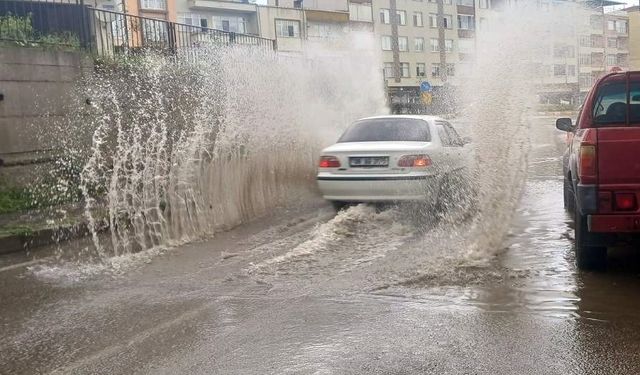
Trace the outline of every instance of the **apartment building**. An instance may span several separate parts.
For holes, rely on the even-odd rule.
[[[629,43],[629,65],[630,69],[635,70],[640,70],[640,43],[637,42],[640,38],[640,7],[634,6],[622,10],[627,14],[629,23],[628,24],[629,40],[636,41],[635,43]]]
[[[372,4],[375,17],[374,33],[379,43],[379,47],[382,51],[383,74],[392,105],[398,107],[415,105],[419,98],[419,87],[422,81],[427,81],[436,88],[441,87],[448,81],[455,81],[456,68],[460,61],[460,50],[463,54],[472,52],[475,25],[473,0],[444,0],[440,18],[438,5],[435,1],[397,0],[373,0]],[[440,23],[442,28],[437,28]]]

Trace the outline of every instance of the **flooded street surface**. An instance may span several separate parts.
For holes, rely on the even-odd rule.
[[[532,142],[527,183],[504,246],[482,260],[469,258],[467,249],[459,247],[471,221],[463,215],[446,221],[417,218],[406,206],[379,210],[366,206],[353,207],[336,215],[326,204],[313,196],[303,203],[222,234],[213,239],[122,261],[122,272],[103,273],[86,265],[75,266],[48,259],[22,267],[4,266],[12,262],[3,260],[0,276],[0,374],[58,373],[261,374],[269,373],[358,374],[380,373],[397,374],[429,373],[440,374],[640,374],[640,323],[637,319],[640,302],[640,257],[630,249],[614,249],[608,273],[580,273],[574,266],[571,223],[562,206],[562,166],[563,134],[555,130],[552,119],[540,117],[531,120]]]

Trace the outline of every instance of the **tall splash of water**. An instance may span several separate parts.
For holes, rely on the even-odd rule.
[[[540,68],[544,62],[549,64],[554,42],[563,41],[568,38],[575,25],[566,23],[583,21],[573,15],[570,10],[560,10],[552,13],[542,11],[533,4],[524,4],[515,9],[506,9],[479,32],[477,40],[477,55],[473,72],[465,84],[471,89],[466,91],[465,100],[468,104],[466,116],[471,120],[475,147],[475,159],[476,183],[479,194],[479,212],[474,221],[469,257],[473,259],[486,259],[500,250],[502,241],[509,228],[526,179],[527,159],[530,146],[528,118],[538,102],[536,88],[547,75]],[[560,33],[561,26],[570,32]]]
[[[125,67],[109,68],[95,78],[87,90],[94,102],[93,125],[95,129],[90,157],[83,171],[83,191],[87,204],[87,216],[93,229],[97,228],[100,209],[106,206],[111,237],[110,243],[116,255],[136,250],[182,242],[210,235],[221,228],[233,226],[260,215],[281,202],[311,188],[317,152],[351,121],[359,117],[384,111],[384,95],[379,71],[370,62],[376,58],[367,53],[340,52],[340,58],[318,51],[311,60],[298,56],[285,56],[244,48],[212,48],[202,52],[196,62],[178,64],[158,57],[147,57],[131,62]],[[112,255],[94,229],[94,241],[100,257]]]

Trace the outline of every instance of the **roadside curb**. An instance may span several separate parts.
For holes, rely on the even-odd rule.
[[[45,228],[35,231],[29,234],[11,235],[0,237],[0,255],[15,253],[34,249],[45,246],[67,241],[84,237],[91,233],[86,223],[79,223],[67,227]],[[105,230],[107,228],[101,228],[99,231]]]

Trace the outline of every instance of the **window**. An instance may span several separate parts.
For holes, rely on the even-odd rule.
[[[382,50],[387,51],[393,50],[392,49],[392,37],[390,36],[382,36],[381,39],[382,46]]]
[[[608,54],[606,57],[606,64],[609,66],[613,66],[617,64],[617,60],[616,55],[612,54]]]
[[[160,10],[166,10],[167,8],[166,0],[142,0],[141,2],[141,6],[143,9]]]
[[[566,74],[566,67],[565,65],[561,65],[558,64],[554,65],[554,76],[565,76]]]
[[[416,37],[414,40],[414,50],[417,52],[423,52],[424,50],[424,38],[420,37]]]
[[[416,77],[424,77],[426,74],[426,64],[424,63],[417,63],[416,66]]]
[[[439,46],[438,39],[430,39],[430,42],[431,52],[438,52],[439,50]]]
[[[245,18],[241,17],[225,16],[212,16],[213,28],[222,30],[227,31],[239,33],[246,33],[246,27],[247,23]]]
[[[616,26],[617,32],[623,34],[627,34],[627,21],[619,20],[617,21],[616,22]]]
[[[429,16],[429,26],[432,28],[437,28],[437,14],[430,13]]]
[[[415,27],[423,27],[423,17],[422,12],[414,12],[413,17],[413,23]]]
[[[432,64],[432,68],[431,73],[432,77],[439,77],[440,75],[440,64]]]
[[[597,124],[605,124],[622,123],[626,122],[627,102],[626,82],[622,82],[618,83],[605,84],[599,87],[593,110],[593,117]]]
[[[157,42],[163,44],[168,42],[168,36],[167,23],[158,20],[150,19],[143,19],[143,37],[145,42]]]
[[[591,40],[589,35],[582,35],[580,36],[579,37],[579,43],[581,47],[591,47]]]
[[[276,20],[276,33],[278,37],[283,37],[300,38],[300,22],[292,20]]]
[[[453,27],[453,18],[451,15],[447,15],[445,14],[443,18],[443,27],[447,29],[452,29]]]
[[[480,0],[479,3],[479,7],[482,9],[488,9],[490,6],[490,0]]]
[[[390,10],[388,9],[380,9],[380,22],[384,24],[389,24],[390,22]]]
[[[607,22],[607,29],[611,31],[616,30],[616,24],[614,20],[610,20],[608,21]]]
[[[361,4],[349,2],[349,12],[350,20],[353,21],[369,22],[373,22],[372,15],[372,9],[371,5],[365,4]]]
[[[452,16],[450,15],[445,14],[442,21],[443,23],[443,27],[447,29],[452,29],[453,25]],[[437,14],[430,13],[429,15],[429,19],[430,27],[433,28],[437,28],[438,26],[437,18]]]
[[[617,38],[607,38],[607,47],[612,48],[616,48],[618,47]]]
[[[408,37],[398,37],[398,47],[399,51],[403,51],[404,52],[409,51],[408,46]]]
[[[177,18],[178,23],[180,23],[195,26],[200,26],[200,22],[201,16],[197,14],[191,13],[186,13],[182,12],[184,13],[178,13]]]
[[[560,44],[555,44],[553,48],[553,56],[557,58],[563,57],[567,57],[571,58],[575,57],[575,49],[573,46]]]
[[[592,84],[592,78],[591,73],[580,73],[579,76],[579,85],[582,87],[590,87]]]
[[[396,12],[397,16],[398,24],[403,26],[406,25],[406,11],[402,10],[397,10]]]
[[[589,54],[580,54],[579,57],[579,64],[584,65],[591,65],[591,55]]]
[[[475,29],[474,16],[466,15],[458,15],[458,28],[464,30],[473,30]]]
[[[395,68],[393,63],[384,63],[384,71],[383,69],[384,77],[387,78],[394,78],[395,76]]]
[[[406,78],[410,77],[410,67],[409,63],[400,63],[401,77]]]
[[[567,75],[573,77],[576,75],[576,66],[574,65],[567,65]]]
[[[445,41],[445,51],[448,52],[452,52],[453,50],[453,40],[447,39]]]
[[[472,7],[474,6],[474,0],[457,0],[456,3],[458,5]]]
[[[599,30],[601,31],[603,27],[604,23],[603,16],[601,15],[591,15],[590,18],[590,24],[593,29]]]
[[[411,118],[380,118],[378,119],[370,119],[360,120],[351,125],[340,138],[338,142],[363,142],[392,141],[427,142],[431,141],[431,136],[429,130],[429,126],[425,121]]]

